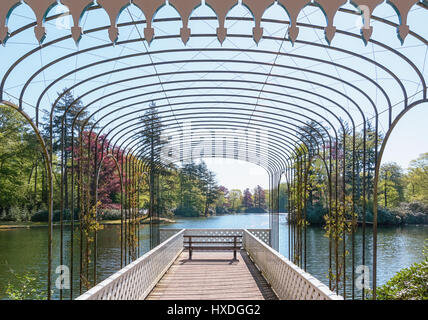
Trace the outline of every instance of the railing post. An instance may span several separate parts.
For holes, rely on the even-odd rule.
[[[234,239],[234,260],[237,260],[237,254],[236,250],[237,246],[237,237],[235,234]]]
[[[189,260],[192,260],[192,238],[190,235],[189,240]]]

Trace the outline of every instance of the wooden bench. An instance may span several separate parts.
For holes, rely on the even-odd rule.
[[[193,251],[233,251],[233,260],[237,261],[237,251],[241,249],[242,245],[242,235],[229,235],[231,236],[223,235],[184,235],[185,240],[184,245],[185,249],[189,250],[189,260],[192,260],[192,255]],[[197,239],[194,241],[195,238],[202,238],[214,239],[218,238],[220,239],[229,238],[234,240],[232,241],[201,241]]]

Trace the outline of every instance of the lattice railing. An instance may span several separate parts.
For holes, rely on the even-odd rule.
[[[183,250],[183,238],[184,230],[181,230],[172,237],[138,259],[77,298],[77,300],[136,300],[143,299],[147,296],[178,256]]]
[[[178,229],[166,228],[164,229],[160,229],[159,231],[160,243],[162,243],[174,235],[178,233],[184,229]]]
[[[167,239],[158,246],[137,260],[113,275],[79,297],[78,300],[131,300],[144,299],[151,291],[183,250],[184,246],[183,235],[225,236],[224,241],[231,241],[227,236],[236,235],[243,235],[243,246],[277,295],[280,299],[297,300],[343,300],[341,296],[336,295],[318,280],[298,267],[267,245],[270,238],[270,232],[266,229],[254,229],[250,230],[236,229],[160,229],[161,239]],[[215,237],[216,241],[221,241],[221,237]],[[200,238],[209,241],[211,238]]]
[[[263,275],[270,284],[272,288],[280,299],[289,300],[342,300],[343,298],[335,294],[325,285],[318,280],[295,265],[283,256],[271,248],[261,241],[248,230],[245,230],[243,240],[244,249],[246,250],[256,265],[261,271]]]
[[[226,236],[239,235],[243,236],[244,230],[242,229],[185,229],[184,235],[215,235],[217,236],[222,235]],[[268,245],[270,244],[270,229],[248,229],[249,232]],[[183,229],[166,229],[160,229],[160,240],[161,242],[165,241],[172,236],[177,233]],[[215,240],[219,242],[224,241],[230,241],[230,238],[216,238]],[[202,238],[197,241],[204,241],[208,242],[213,241],[214,238],[208,238],[202,239]]]
[[[249,232],[257,238],[262,241],[267,245],[270,246],[271,242],[271,234],[270,229],[247,229],[248,233]]]

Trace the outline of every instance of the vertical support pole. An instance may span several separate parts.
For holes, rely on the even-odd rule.
[[[237,260],[237,251],[236,253],[237,249],[237,237],[235,234],[234,239],[234,254],[233,258],[234,256],[233,260]]]

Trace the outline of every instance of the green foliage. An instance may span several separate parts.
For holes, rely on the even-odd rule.
[[[279,212],[287,212],[288,210],[288,191],[287,193],[288,188],[286,183],[281,183],[279,189]]]
[[[221,193],[213,172],[209,170],[203,161],[197,165],[193,162],[184,164],[179,170],[178,178],[179,182],[178,199],[178,206],[174,212],[176,215],[187,216],[192,216],[207,215],[215,211],[211,208],[217,201],[221,195]]]
[[[377,288],[377,300],[428,300],[428,249],[425,245],[424,254],[424,260],[400,271],[384,285]]]
[[[335,274],[331,268],[329,271],[329,277],[334,283],[332,290],[336,290],[342,283],[342,276],[345,271],[344,269],[345,261],[345,257],[339,254],[340,246],[347,234],[350,234],[355,226],[353,222],[355,215],[352,209],[352,202],[350,197],[345,197],[345,203],[338,203],[337,206],[332,206],[335,208],[330,215],[328,214],[324,215],[325,224],[324,228],[326,232],[324,236],[332,240],[334,253],[339,258],[334,261],[336,271]],[[344,255],[348,255],[350,251],[346,250]]]
[[[18,274],[12,271],[13,276],[15,278],[13,282],[9,282],[6,289],[6,293],[7,297],[11,300],[47,300],[46,290],[43,285],[39,280],[37,274],[34,274],[34,272],[27,272],[22,274]]]
[[[47,222],[49,213],[48,210],[41,210],[32,215],[31,220],[31,221],[36,222]],[[63,212],[63,220],[71,220],[71,210],[67,209],[66,208]],[[53,215],[53,219],[51,221],[56,222],[60,221],[60,215],[61,211],[59,210],[54,210]],[[79,219],[78,214],[78,209],[74,209],[74,220],[78,220]]]
[[[328,213],[328,210],[319,202],[318,202],[313,205],[308,205],[307,209],[306,218],[309,223],[309,224],[316,225],[321,225],[325,224],[324,215]]]
[[[230,208],[232,212],[240,212],[242,205],[242,200],[243,196],[241,190],[235,189],[230,190],[229,199]]]
[[[121,214],[121,210],[111,209],[100,209],[98,213],[98,219],[101,220],[107,221],[108,220],[120,220],[122,216]]]
[[[16,111],[8,107],[0,105],[0,206],[0,210],[6,210],[7,216],[19,220],[24,220],[28,218],[28,211],[41,205],[41,193],[33,190],[42,190],[43,161],[38,142],[34,133],[25,119]],[[35,173],[38,166],[38,176],[35,182]],[[26,208],[22,207],[24,203]]]
[[[382,165],[380,170],[379,177],[379,184],[378,191],[379,195],[378,200],[379,205],[389,208],[393,208],[398,206],[402,202],[405,200],[404,195],[405,186],[404,183],[404,177],[402,168],[396,163],[387,163]]]
[[[266,210],[262,208],[258,208],[254,207],[253,208],[249,208],[245,209],[245,213],[265,213],[266,211]]]
[[[418,159],[411,161],[407,176],[406,175],[405,181],[407,185],[406,188],[406,195],[408,201],[419,201],[428,204],[428,152],[421,155]]]

